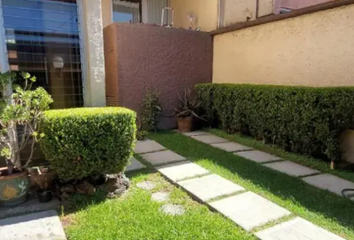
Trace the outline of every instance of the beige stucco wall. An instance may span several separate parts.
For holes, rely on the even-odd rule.
[[[240,83],[263,84],[292,85],[319,86],[354,86],[354,80],[354,23],[353,19],[354,9],[354,4],[346,6],[305,15],[280,21],[265,24],[217,35],[214,39],[213,83]]]
[[[112,0],[101,0],[102,10],[102,17],[103,27],[105,27],[112,23],[113,22],[112,9]]]
[[[85,62],[84,77],[84,100],[85,106],[95,107],[106,106],[105,81],[105,67],[104,56],[103,35],[102,0],[84,0],[82,3],[82,24],[83,22],[82,31],[85,43],[84,44],[84,49],[82,58]]]
[[[193,29],[200,27],[204,31],[211,31],[217,29],[218,19],[218,0],[171,0],[171,5],[174,9],[174,27],[189,29],[190,23],[188,16],[192,15],[194,16],[193,23]]]

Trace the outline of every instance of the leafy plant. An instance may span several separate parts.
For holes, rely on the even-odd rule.
[[[205,121],[205,119],[204,118],[197,114],[197,112],[200,108],[202,102],[196,97],[192,98],[190,89],[186,89],[185,88],[184,93],[182,97],[178,92],[178,98],[179,104],[180,105],[175,108],[175,115],[179,118],[195,117],[197,118]]]
[[[59,178],[66,181],[71,180],[76,180],[91,176],[104,174],[119,173],[123,171],[132,155],[134,146],[136,139],[136,113],[126,108],[106,107],[104,108],[83,108],[46,111],[41,126],[41,131],[45,133],[46,137],[40,142],[41,148],[46,158],[51,164],[58,174]]]
[[[143,99],[141,108],[142,108],[141,114],[142,116],[142,124],[150,129],[152,129],[156,132],[159,123],[162,111],[162,108],[159,101],[159,94],[149,88],[147,88],[144,99]]]
[[[5,157],[8,168],[8,174],[11,175],[15,168],[20,171],[27,168],[32,159],[34,150],[35,143],[39,141],[44,135],[38,133],[38,126],[45,110],[47,110],[53,101],[51,97],[43,88],[39,87],[32,91],[32,84],[36,81],[36,77],[32,76],[28,73],[22,73],[20,74],[24,82],[23,86],[13,84],[17,75],[12,72],[7,72],[0,74],[0,138],[1,156]],[[31,140],[31,146],[30,153],[24,166],[22,166],[20,158],[20,153]],[[21,128],[22,134],[18,133]]]
[[[275,144],[288,151],[296,152],[332,160],[341,160],[340,141],[340,135],[352,125],[354,113],[354,87],[320,88],[285,86],[219,84],[201,84],[196,86],[198,95],[207,114],[209,122],[220,122],[221,127],[229,133],[240,132],[258,139],[262,139],[267,143]]]

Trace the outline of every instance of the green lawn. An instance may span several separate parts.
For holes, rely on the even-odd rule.
[[[330,168],[330,163],[317,159],[294,153],[287,152],[276,146],[265,144],[261,141],[258,141],[252,138],[240,135],[241,134],[229,134],[219,129],[206,129],[204,130],[213,134],[247,146],[276,155],[284,159],[299,163],[299,164],[313,168],[325,173],[329,173],[348,180],[354,182],[354,171],[348,171],[340,169],[336,169],[332,170]]]
[[[233,240],[238,239],[256,239],[255,237],[239,228],[232,222],[226,219],[219,214],[211,212],[208,208],[192,200],[186,193],[167,182],[159,174],[146,172],[144,173],[138,173],[131,177],[132,185],[128,193],[120,198],[113,200],[103,200],[98,193],[94,199],[88,199],[84,197],[76,197],[75,201],[80,210],[72,214],[62,217],[66,233],[69,240],[87,240],[91,239],[100,240],[116,240],[120,239],[129,240],[184,240],[218,239],[222,240],[227,239]],[[180,204],[184,206],[186,210],[185,214],[181,216],[166,216],[158,210],[164,204],[155,202],[150,200],[151,193],[157,191],[166,191],[171,192],[170,203]],[[141,190],[134,185],[143,180],[150,180],[157,184],[157,188],[151,191]]]
[[[275,171],[267,168],[259,164],[227,152],[214,148],[185,136],[181,134],[167,131],[167,132],[149,134],[149,138],[157,141],[169,149],[191,160],[215,173],[243,186],[248,190],[263,196],[296,214],[347,239],[354,239],[354,203],[346,199],[326,191],[318,189],[307,184],[301,180]]]

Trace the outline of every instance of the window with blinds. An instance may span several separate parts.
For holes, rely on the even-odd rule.
[[[79,107],[83,106],[82,71],[80,51],[81,52],[78,9],[76,0],[1,0],[4,25],[9,66],[11,71],[23,71],[28,72],[37,77],[36,85],[44,87],[52,96],[54,100],[52,108],[62,108]]]

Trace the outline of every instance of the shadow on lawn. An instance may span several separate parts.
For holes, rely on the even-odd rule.
[[[197,163],[222,176],[231,180],[236,180],[238,177],[250,182],[255,186],[245,186],[247,190],[254,191],[265,196],[280,205],[286,208],[296,214],[305,217],[310,215],[305,211],[296,210],[297,207],[301,206],[312,212],[315,212],[337,222],[341,225],[348,228],[354,229],[354,203],[351,201],[324,190],[319,189],[309,185],[297,178],[286,175],[267,168],[257,163],[245,159],[219,149],[217,149],[205,144],[177,133],[169,132],[163,132],[151,135],[150,137],[171,150]],[[269,193],[282,200],[272,198]]]

